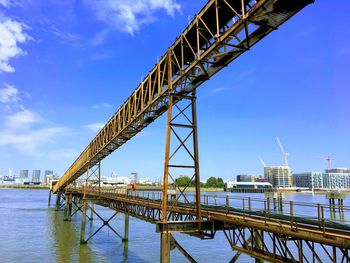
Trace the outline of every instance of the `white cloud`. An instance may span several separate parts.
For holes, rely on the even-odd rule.
[[[100,103],[102,104],[97,104],[92,106],[92,109],[99,109],[106,108],[110,108],[113,106],[108,103]]]
[[[85,125],[84,127],[94,132],[97,132],[101,130],[101,128],[106,124],[104,123],[93,123],[91,124]]]
[[[0,21],[0,73],[5,72],[14,72],[15,70],[9,63],[10,59],[20,56],[26,55],[26,52],[17,45],[20,43],[24,43],[32,38],[23,31],[27,28],[24,24],[8,19]],[[4,0],[2,4],[6,2]]]
[[[17,128],[23,128],[35,123],[42,121],[43,119],[36,113],[26,109],[23,109],[11,115],[6,116],[6,124],[8,127]]]
[[[18,102],[20,99],[18,95],[19,93],[17,89],[13,86],[5,83],[4,85],[5,87],[1,89],[0,90],[0,102],[6,104],[15,103],[13,102]]]
[[[60,160],[61,159],[70,159],[76,157],[79,153],[75,151],[72,149],[59,149],[61,150],[57,150],[49,152],[47,155],[50,159]]]
[[[8,145],[12,146],[19,151],[28,155],[35,155],[39,147],[48,143],[52,143],[57,136],[61,136],[62,134],[67,133],[67,129],[64,127],[45,127],[47,128],[42,128],[34,130],[10,130],[6,129],[0,132],[0,146],[4,146]]]
[[[92,42],[92,45],[96,46],[104,43],[107,38],[108,34],[108,30],[105,29],[101,31],[96,34],[93,38],[91,42]]]
[[[11,3],[11,1],[9,0],[0,0],[0,5],[3,5],[5,7],[9,7]]]
[[[27,155],[38,156],[43,154],[43,152],[38,150],[40,147],[50,143],[55,143],[58,137],[69,135],[70,133],[69,129],[65,127],[56,125],[46,120],[37,113],[24,107],[23,105],[15,103],[22,100],[19,95],[21,93],[14,87],[6,84],[4,89],[0,89],[0,102],[3,103],[7,106],[14,103],[17,107],[11,109],[9,114],[0,116],[1,121],[0,124],[0,147],[12,147],[18,151]]]
[[[174,0],[85,0],[85,3],[91,7],[96,14],[97,18],[121,31],[130,33],[131,35],[140,28],[141,25],[149,23],[155,20],[154,16],[157,11],[165,11],[168,15],[173,16],[175,13],[180,11],[180,5]]]
[[[31,1],[32,0],[0,0],[0,5],[4,6],[6,8],[14,7],[18,6],[22,7],[27,3]]]

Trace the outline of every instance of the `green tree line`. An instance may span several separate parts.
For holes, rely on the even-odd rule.
[[[224,188],[224,182],[222,178],[210,177],[207,181],[206,183],[201,182],[201,187],[206,188]],[[187,176],[183,175],[176,179],[177,186],[184,187],[188,185],[190,187],[194,187],[195,185],[195,181],[189,181],[192,179]]]

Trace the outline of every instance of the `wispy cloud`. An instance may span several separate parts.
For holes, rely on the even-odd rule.
[[[13,20],[9,19],[0,20],[0,73],[5,72],[14,72],[15,70],[9,63],[11,59],[19,56],[23,56],[27,54],[27,53],[17,45],[20,43],[24,43],[32,39],[28,34],[24,32],[27,28],[27,26],[23,24]]]
[[[169,15],[173,17],[175,13],[180,11],[180,5],[174,0],[100,0],[85,0],[84,2],[95,12],[98,19],[120,31],[129,33],[133,35],[135,31],[139,30],[141,25],[150,23],[155,20],[155,14],[160,11],[165,11]]]
[[[97,104],[92,106],[92,109],[99,109],[106,108],[110,108],[113,106],[111,104],[107,103],[100,103],[102,104]]]
[[[59,149],[61,150],[57,150],[49,152],[47,156],[48,158],[56,160],[69,159],[76,157],[79,153],[72,149]]]
[[[68,132],[67,128],[63,127],[45,127],[47,128],[29,129],[22,129],[24,130],[16,129],[17,130],[11,129],[5,129],[2,131],[0,131],[0,146],[11,146],[20,152],[29,155],[36,155],[39,147],[55,141],[55,139],[63,134]]]
[[[5,83],[3,88],[0,89],[0,102],[6,104],[14,103],[19,101],[20,99],[18,90],[13,86]]]
[[[27,127],[32,124],[40,122],[43,120],[38,114],[27,109],[23,109],[11,115],[6,116],[6,122],[5,122],[7,127],[16,128],[22,128]]]
[[[11,1],[9,0],[0,0],[0,5],[3,5],[5,7],[9,7],[11,5]]]
[[[101,31],[96,34],[95,35],[92,40],[91,43],[95,46],[100,45],[104,43],[108,36],[108,31],[109,30],[105,29]]]
[[[0,0],[0,5],[4,6],[5,8],[16,7],[22,7],[27,3],[31,1],[32,0]]]
[[[98,132],[103,127],[105,123],[97,122],[99,123],[93,123],[83,126],[86,128],[94,132]]]
[[[215,88],[211,90],[210,90],[208,94],[209,96],[214,95],[221,92],[225,90],[224,88]]]
[[[23,100],[19,95],[21,93],[13,86],[6,85],[4,89],[0,89],[0,103],[5,105],[14,104],[18,106],[10,109],[7,114],[1,116],[2,122],[0,122],[0,147],[11,147],[18,151],[27,155],[37,155],[43,152],[39,151],[40,146],[45,146],[50,143],[55,143],[57,138],[61,136],[65,136],[70,134],[70,130],[66,127],[51,123],[36,112],[26,108],[21,104],[16,103]]]

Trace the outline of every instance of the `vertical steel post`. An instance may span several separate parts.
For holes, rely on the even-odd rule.
[[[85,200],[83,201],[82,218],[81,231],[80,242],[81,244],[85,244],[86,243],[85,238],[86,219],[87,204]]]
[[[64,210],[64,221],[68,221],[68,210],[69,196],[68,197],[67,193],[65,193],[65,197],[66,197],[65,201]]]
[[[196,215],[198,220],[202,219],[201,218],[200,197],[200,179],[199,164],[198,143],[198,138],[197,121],[196,100],[196,96],[195,89],[192,93],[192,115],[193,135],[194,161],[195,171],[195,175],[196,199],[195,197],[196,203]]]
[[[72,210],[72,197],[73,199],[72,194],[69,195],[68,204],[68,218],[69,222],[71,220]]]
[[[56,195],[56,210],[60,210],[59,209],[61,205],[61,193],[59,190]]]
[[[89,220],[92,221],[94,216],[94,205],[91,201],[90,206],[90,216]]]
[[[253,230],[252,234],[253,234],[252,242],[256,241],[255,242],[256,248],[260,249],[258,250],[262,250],[264,249],[263,240],[263,231],[259,230]],[[255,262],[258,263],[263,263],[264,261],[264,260],[257,258],[255,258]]]
[[[161,245],[160,258],[160,262],[163,263],[169,263],[170,261],[170,243],[171,235],[170,233],[166,231],[162,231],[160,235],[161,235]]]
[[[167,192],[168,190],[169,159],[170,155],[170,148],[171,130],[171,126],[170,128],[172,116],[173,96],[171,95],[172,91],[172,75],[171,54],[169,49],[167,56],[167,60],[168,78],[168,94],[169,98],[168,107],[167,121],[166,132],[165,158],[164,163],[164,170],[163,185],[162,206],[162,222],[165,222],[166,220],[168,196]]]
[[[98,195],[100,198],[101,192],[101,174],[100,170],[101,172],[100,167],[100,161],[98,164],[98,184],[99,182],[98,189]]]
[[[50,188],[49,193],[48,204],[49,208],[51,204],[51,196],[52,192]]]
[[[125,214],[124,215],[125,219],[124,228],[124,237],[122,241],[125,242],[129,241],[128,240],[129,232],[129,215]]]

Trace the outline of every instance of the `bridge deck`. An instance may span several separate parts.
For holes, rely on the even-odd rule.
[[[282,234],[292,238],[312,241],[328,245],[346,248],[350,248],[350,226],[347,222],[343,222],[329,218],[321,218],[317,216],[311,216],[307,217],[303,216],[291,215],[290,210],[284,213],[271,210],[248,208],[244,209],[240,208],[236,208],[224,205],[214,205],[202,204],[202,220],[213,222],[211,230],[221,230],[232,227],[238,227],[251,228],[278,234]],[[96,203],[140,219],[156,224],[161,224],[161,200],[139,196],[131,191],[126,194],[119,194],[108,191],[101,191],[100,194],[96,191],[88,191],[85,198],[92,199]],[[194,220],[196,212],[194,205],[177,202],[169,202],[167,216],[169,225],[172,222],[176,225],[176,221],[181,222]],[[82,188],[74,188],[67,190],[66,194],[72,194],[82,198],[84,194]],[[195,232],[199,230],[208,231],[207,224],[204,229],[185,229],[177,230],[180,232]],[[347,214],[349,208],[345,208]],[[172,230],[177,231],[176,226]]]

